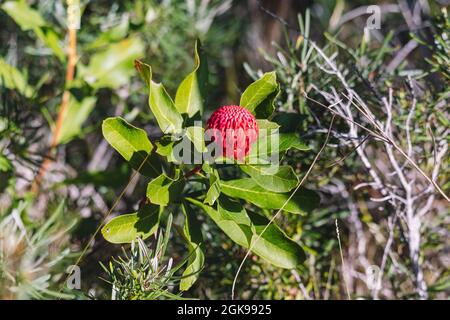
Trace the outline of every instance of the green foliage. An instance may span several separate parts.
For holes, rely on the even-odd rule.
[[[49,216],[43,221],[29,221],[27,214],[31,208],[31,201],[20,201],[12,206],[10,212],[0,212],[0,299],[72,299],[76,297],[76,293],[71,293],[61,289],[59,285],[60,280],[64,278],[66,269],[74,260],[74,256],[70,252],[67,235],[72,233],[77,220],[68,216],[66,203],[62,201],[51,210]]]
[[[149,237],[156,232],[159,224],[160,215],[161,211],[159,207],[154,205],[143,205],[137,213],[125,214],[112,219],[103,227],[101,231],[104,238],[111,243],[129,243],[133,241],[138,237],[144,239]]]
[[[305,256],[301,247],[296,243],[290,239],[275,225],[271,224],[263,234],[262,231],[268,225],[268,220],[259,214],[247,212],[243,206],[238,202],[231,200],[222,195],[218,200],[217,209],[208,206],[194,199],[187,198],[187,200],[202,208],[208,215],[231,240],[248,250],[251,246],[254,253],[276,266],[289,269],[294,268],[304,261]]]
[[[288,212],[298,214],[305,214],[311,212],[317,205],[319,198],[315,192],[308,190],[300,189],[291,197],[291,193],[281,193],[270,191],[258,185],[256,181],[250,178],[243,178],[235,180],[221,182],[221,188],[222,192],[231,197],[234,197],[242,199],[254,204],[259,207],[265,209],[282,209]]]
[[[146,193],[147,197],[151,203],[156,204],[162,206],[166,206],[170,203],[173,203],[180,198],[180,194],[182,193],[185,182],[184,179],[180,179],[180,174],[179,170],[177,170],[174,178],[170,178],[164,173],[154,179],[147,185],[147,189]]]
[[[97,101],[96,97],[85,97],[82,101],[78,101],[72,94],[69,100],[69,106],[68,111],[65,116],[63,120],[62,128],[57,142],[62,144],[67,142],[74,138],[82,131],[82,127],[92,111]]]
[[[101,264],[107,275],[106,281],[111,285],[111,300],[153,300],[163,298],[176,299],[180,299],[180,295],[171,293],[170,287],[181,281],[179,277],[174,274],[186,263],[186,259],[180,261],[178,265],[172,266],[173,260],[166,258],[166,251],[168,244],[171,227],[171,217],[169,217],[165,232],[160,231],[156,240],[156,245],[154,249],[150,249],[141,238],[137,237],[131,243],[131,249],[129,255],[124,249],[123,257],[113,258],[107,266]]]
[[[117,2],[81,1],[81,27],[77,31],[77,57],[73,82],[66,83],[68,42],[65,0],[18,1],[0,3],[0,274],[0,299],[81,299],[86,291],[93,298],[134,299],[177,299],[183,297],[207,299],[228,299],[237,269],[241,267],[235,291],[239,299],[346,299],[346,294],[335,224],[339,223],[342,248],[352,297],[371,297],[364,272],[367,265],[379,265],[385,256],[380,298],[415,299],[414,263],[409,257],[409,229],[403,217],[390,226],[393,216],[403,216],[401,199],[393,206],[372,184],[368,162],[390,189],[402,198],[398,175],[390,171],[382,141],[349,132],[346,120],[336,117],[327,147],[322,152],[307,179],[302,180],[324,140],[332,114],[305,96],[328,105],[331,96],[357,92],[379,122],[386,122],[385,103],[379,98],[392,96],[392,138],[418,162],[419,167],[432,176],[436,163],[443,162],[435,180],[448,193],[448,160],[439,152],[448,142],[449,21],[446,7],[435,1],[408,2],[411,15],[406,10],[386,10],[380,30],[364,30],[367,14],[349,19],[370,1],[337,1],[293,2],[288,7],[280,0],[266,5],[283,19],[278,20],[244,1],[218,0],[123,1]],[[260,134],[243,163],[191,163],[183,159],[206,154],[210,145],[204,138],[205,128],[194,121],[204,120],[219,105],[240,103],[256,116]],[[415,203],[431,201],[429,210],[423,214],[418,255],[430,298],[448,298],[449,274],[444,265],[446,244],[446,206],[405,162],[398,167],[415,180],[410,189]],[[77,252],[85,252],[81,260],[82,291],[63,290],[66,266],[74,262]],[[65,90],[70,92],[69,107],[64,116],[57,147],[48,151]],[[30,187],[45,158],[52,160],[38,195],[30,191]],[[346,81],[345,86],[314,47],[312,41],[329,57]],[[367,124],[365,116],[349,105],[355,121]],[[105,266],[107,283],[99,282],[99,261]],[[284,30],[284,20],[293,25],[297,13],[300,36],[294,25]],[[415,39],[417,46],[404,57],[402,47],[410,47]],[[90,241],[98,229],[106,241]],[[367,152],[368,163],[360,160],[359,151]],[[252,246],[247,262],[241,266],[242,259]],[[185,142],[192,148],[179,152]],[[403,138],[409,127],[410,142]],[[293,196],[300,179],[304,183]],[[335,112],[347,106],[334,105]],[[281,210],[269,227],[268,221]],[[280,161],[268,164],[267,157]],[[120,248],[124,256],[115,258]]]
[[[199,112],[200,116],[203,112],[206,94],[208,79],[208,74],[206,56],[204,55],[199,41],[197,41],[195,47],[195,59],[194,57],[195,65],[194,70],[181,82],[176,93],[175,102],[177,108],[180,113],[186,113],[190,118]]]
[[[156,175],[160,172],[160,168],[152,159],[151,153],[153,149],[153,145],[149,140],[144,130],[134,127],[125,120],[119,117],[115,118],[109,118],[103,121],[102,127],[102,131],[105,138],[122,156],[134,169],[138,170],[143,174],[151,177]]]
[[[204,253],[203,235],[202,234],[200,224],[195,215],[195,213],[187,204],[183,204],[182,209],[185,219],[183,233],[185,240],[188,244],[189,255],[187,265],[183,273],[183,277],[180,282],[180,291],[187,291],[195,282],[198,278],[203,267],[205,258]]]
[[[240,106],[244,107],[251,111],[258,119],[262,119],[270,117],[275,109],[274,105],[274,101],[279,92],[279,86],[276,79],[276,72],[271,72],[265,74],[259,79],[250,85],[243,93],[240,100]]]
[[[167,171],[154,178],[147,184],[146,199],[153,205],[159,206],[161,211],[170,210],[179,211],[179,199],[185,199],[205,212],[230,239],[276,266],[283,268],[295,268],[304,260],[305,256],[300,245],[289,238],[273,223],[265,230],[268,220],[262,215],[254,212],[254,206],[264,209],[281,209],[285,211],[300,214],[309,213],[319,203],[319,198],[314,192],[300,189],[292,197],[288,192],[297,187],[299,180],[292,167],[276,163],[269,165],[237,164],[250,178],[227,181],[220,180],[221,167],[215,164],[199,166],[192,169],[190,164],[175,159],[174,149],[183,142],[179,135],[183,132],[188,142],[193,144],[193,150],[201,155],[207,151],[204,139],[204,128],[190,125],[203,111],[205,76],[201,74],[202,62],[196,45],[194,71],[183,80],[178,88],[175,103],[161,84],[154,83],[152,79],[152,67],[140,61],[135,62],[136,68],[149,89],[149,102],[150,108],[157,121],[163,136],[156,140],[157,153],[163,157],[163,166]],[[269,134],[280,140],[280,148],[267,148],[266,155],[286,152],[290,149],[305,150],[309,149],[293,134],[278,134],[279,125],[268,120],[274,109],[274,100],[279,91],[275,73],[271,72],[251,84],[243,93],[241,103],[259,117],[261,136],[265,137],[265,129],[269,130]],[[144,131],[129,124],[120,118],[111,118],[104,121],[103,133],[107,141],[135,168],[138,163],[131,163],[134,154],[142,151],[145,156],[153,150]],[[203,242],[200,223],[189,205],[183,202],[181,210],[185,217],[182,235],[187,245],[189,253],[188,264],[183,273],[184,278],[180,284],[180,290],[186,291],[193,285],[200,275],[205,259],[204,251],[207,244]],[[147,238],[157,228],[158,220],[147,221],[137,213],[114,218],[102,230],[105,239],[114,243],[130,243],[136,237]],[[192,192],[198,182],[208,188],[206,195],[192,196]],[[253,210],[247,211],[238,199],[244,199]],[[190,180],[191,172],[198,177],[197,181]],[[261,145],[268,147],[266,140],[261,139]],[[252,155],[258,156],[258,151],[253,151]],[[257,149],[258,143],[251,147]],[[146,225],[146,231],[141,230]]]
[[[157,121],[159,126],[164,133],[173,133],[181,131],[183,120],[174,103],[162,84],[163,83],[155,83],[152,79],[152,75],[151,66],[136,60],[135,65],[141,76],[149,88],[149,106]]]
[[[10,89],[15,89],[26,97],[32,96],[32,88],[28,85],[27,80],[23,74],[19,70],[12,66],[7,63],[4,59],[0,57],[0,85]]]
[[[93,55],[92,56],[88,65],[80,67],[80,75],[89,85],[95,89],[106,87],[114,89],[127,83],[128,80],[133,73],[133,69],[130,67],[134,60],[142,56],[145,47],[139,37],[134,36],[112,44],[103,50]]]
[[[45,21],[38,11],[35,10],[30,7],[23,1],[9,1],[2,4],[2,9],[6,11],[14,20],[20,26],[23,31],[32,30],[36,28],[42,27],[46,25]]]
[[[250,176],[257,184],[266,189],[270,191],[277,192],[287,192],[291,190],[296,187],[299,182],[297,177],[292,167],[290,166],[286,166],[274,167],[270,165],[244,165],[240,166],[241,170]]]

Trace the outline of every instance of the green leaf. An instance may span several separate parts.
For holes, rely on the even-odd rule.
[[[221,192],[229,196],[242,199],[263,209],[279,209],[283,207],[284,211],[297,214],[303,214],[311,212],[319,203],[320,199],[318,195],[314,192],[306,189],[299,189],[289,201],[287,201],[292,193],[276,193],[263,188],[250,178],[244,178],[230,181],[221,181]]]
[[[157,120],[159,126],[164,133],[174,133],[181,132],[182,128],[183,120],[181,116],[177,111],[172,100],[165,89],[161,83],[156,83],[152,81],[150,88],[149,104],[151,109]]]
[[[285,165],[286,166],[258,165],[241,165],[240,167],[242,171],[249,175],[256,183],[265,189],[271,191],[280,193],[287,192],[293,189],[297,186],[298,182],[298,178],[295,173],[291,166]]]
[[[256,119],[257,122],[259,130],[265,130],[270,131],[278,129],[281,126],[275,122],[272,122],[266,119]]]
[[[255,245],[254,252],[274,265],[287,269],[294,268],[305,261],[305,254],[301,246],[286,235],[276,224],[272,222]],[[260,235],[269,222],[269,220],[259,214],[249,211],[247,212],[253,224],[256,235]],[[255,235],[253,241],[257,240]]]
[[[211,172],[209,178],[210,187],[207,192],[204,202],[210,205],[213,205],[219,196],[221,191],[220,186],[220,178],[217,170],[212,168],[211,167]]]
[[[248,249],[253,246],[252,251],[259,256],[276,266],[289,269],[295,267],[304,261],[305,257],[304,253],[300,246],[284,234],[273,222],[259,238],[262,231],[269,221],[265,218],[253,213],[247,213],[240,203],[221,196],[218,200],[217,209],[206,205],[195,199],[187,198],[187,200],[204,210],[208,215],[228,237],[239,245]]]
[[[50,48],[60,61],[65,61],[65,55],[60,43],[60,39],[58,35],[46,22],[39,12],[28,6],[25,1],[9,1],[2,5],[1,8],[6,11],[11,18],[19,25],[22,31],[33,30],[38,38],[48,47]]]
[[[14,67],[10,65],[0,56],[0,87],[3,86],[9,89],[16,90],[20,93],[26,97],[32,96],[33,92],[32,87],[29,86],[25,77],[19,70]]]
[[[155,83],[152,79],[152,72],[150,66],[140,61],[136,60],[135,62],[135,66],[141,76],[149,87],[149,106],[156,119],[161,130],[165,133],[174,133],[181,132],[183,124],[183,119],[181,115],[177,110],[173,101],[161,83]]]
[[[13,166],[10,160],[4,156],[0,154],[0,172],[7,172],[11,170],[12,170]]]
[[[103,32],[95,33],[96,38],[91,41],[83,46],[84,51],[98,50],[109,45],[110,44],[121,40],[125,38],[129,32],[130,26],[130,17],[126,15],[123,15],[117,25],[116,22],[106,29],[101,31]]]
[[[130,124],[122,118],[118,117],[114,117],[112,118],[108,118],[103,121],[102,128],[103,135],[110,145],[120,153],[125,160],[129,162],[132,167],[137,170],[141,166],[140,173],[150,177],[153,177],[159,175],[161,171],[161,165],[153,156],[149,155],[152,151],[153,147],[144,130],[138,128]],[[145,160],[145,164],[141,165]]]
[[[117,88],[127,83],[133,74],[133,61],[144,53],[144,45],[141,39],[137,37],[131,37],[131,38],[123,40],[117,43],[110,44],[107,48],[93,55],[88,66],[84,67],[80,65],[79,70],[80,76],[95,89],[104,87]]]
[[[155,233],[158,228],[161,210],[158,206],[152,205],[143,205],[137,213],[127,214],[116,217],[110,220],[101,230],[103,237],[109,242],[118,244],[125,243],[130,243],[138,237],[145,239]]]
[[[240,106],[247,108],[250,111],[258,118],[267,118],[273,113],[274,109],[274,100],[279,92],[279,85],[276,79],[276,74],[273,70],[273,72],[265,73],[262,77],[251,84],[247,88],[242,95],[240,101]]]
[[[165,135],[155,142],[156,148],[156,153],[164,157],[166,157],[167,161],[171,162],[175,162],[177,160],[176,159],[173,153],[173,148],[176,142],[177,141],[174,141],[170,135]]]
[[[181,113],[187,113],[190,118],[199,112],[200,116],[203,112],[203,109],[206,93],[205,91],[208,79],[208,75],[206,58],[203,54],[203,51],[199,40],[197,40],[195,47],[195,64],[194,69],[181,83],[177,90],[175,98],[175,103],[177,110]]]
[[[174,178],[170,178],[164,173],[154,179],[148,184],[146,192],[146,196],[153,204],[157,204],[162,206],[166,206],[171,203],[178,199],[184,187],[184,179],[179,179],[180,173],[178,169]]]
[[[96,101],[96,97],[88,97],[82,100],[83,101],[78,101],[72,94],[69,99],[69,104],[67,112],[64,118],[62,127],[58,141],[59,144],[63,144],[68,142],[74,137],[81,133],[82,126],[88,117],[95,105]]]
[[[280,142],[278,151],[283,152],[281,151],[286,151],[290,149],[294,149],[302,151],[305,151],[310,150],[310,147],[303,143],[298,136],[294,133],[280,133],[279,136]]]
[[[238,244],[248,249],[249,247],[253,233],[250,220],[245,211],[245,210],[239,203],[230,201],[225,198],[222,199],[223,207],[218,204],[217,210],[194,199],[188,198],[186,199],[204,210],[208,215],[220,228],[229,238]]]
[[[47,27],[42,27],[44,28],[35,28],[34,31],[39,39],[49,48],[50,48],[58,59],[62,62],[66,61],[66,57],[63,49],[60,43],[61,41],[58,34],[51,28]]]
[[[205,259],[203,249],[204,248],[203,239],[199,222],[196,218],[195,214],[188,205],[184,204],[182,206],[182,210],[185,216],[185,222],[183,230],[184,235],[188,243],[189,255],[187,266],[183,273],[183,277],[180,282],[180,290],[185,291],[191,287],[199,277],[199,273],[203,267]]]
[[[201,153],[206,152],[207,149],[206,149],[204,137],[204,128],[200,127],[191,126],[191,127],[186,128],[186,135],[192,142],[193,143],[196,150]]]
[[[267,164],[266,159],[277,153],[281,153],[287,151],[291,149],[296,149],[301,151],[305,151],[311,149],[306,145],[305,145],[295,133],[280,133],[276,132],[266,135],[267,131],[260,131],[257,141],[252,144],[250,148],[250,151],[247,157],[248,162],[252,163]]]
[[[41,27],[46,25],[45,21],[38,11],[33,9],[24,1],[9,1],[4,3],[1,7],[20,27],[23,31],[32,30],[36,28]]]

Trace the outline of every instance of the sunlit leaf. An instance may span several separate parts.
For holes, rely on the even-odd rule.
[[[145,175],[151,177],[159,175],[161,171],[161,164],[149,154],[152,152],[153,147],[144,130],[138,128],[130,124],[125,120],[119,117],[114,117],[112,118],[108,118],[103,121],[102,128],[103,135],[113,148],[117,150],[130,165],[136,170],[141,167],[140,172]]]
[[[186,135],[193,144],[196,150],[201,153],[206,151],[206,149],[204,137],[204,129],[201,127],[195,127],[194,126],[186,128]]]
[[[170,178],[164,173],[159,176],[148,183],[146,194],[151,203],[160,205],[165,206],[173,202],[180,197],[181,192],[184,186],[184,179],[180,179],[179,169],[177,170],[174,178]]]
[[[188,114],[189,118],[198,113],[203,114],[203,107],[205,100],[206,93],[205,91],[208,79],[208,72],[207,68],[206,57],[203,53],[199,39],[195,46],[195,58],[194,56],[195,64],[194,69],[181,83],[176,93],[175,104],[179,112]]]
[[[161,130],[165,133],[174,133],[181,132],[182,129],[183,119],[181,115],[177,110],[173,101],[161,83],[155,83],[152,79],[152,72],[150,66],[140,61],[136,60],[135,62],[135,66],[141,76],[149,87],[149,106],[156,119]]]
[[[70,97],[68,109],[65,115],[59,136],[58,143],[65,143],[69,142],[72,138],[80,134],[83,124],[86,120],[94,107],[96,102],[96,97],[87,97],[81,101],[78,101],[72,94]]]
[[[133,37],[111,44],[103,50],[93,55],[88,66],[87,67],[79,66],[80,76],[95,89],[105,87],[116,88],[127,83],[130,77],[134,74],[133,67],[133,61],[137,58],[143,55],[144,46],[142,41],[137,37]]]
[[[16,90],[20,93],[26,97],[30,97],[33,93],[32,87],[28,85],[27,80],[23,74],[19,70],[14,67],[10,65],[0,56],[0,87],[3,86],[12,90]]]
[[[184,235],[188,243],[189,255],[187,266],[183,273],[183,277],[180,282],[180,290],[185,291],[189,289],[199,277],[199,273],[203,267],[205,259],[203,249],[204,248],[203,239],[199,222],[196,218],[195,214],[187,204],[182,204],[182,210],[185,216],[185,222],[183,230]]]
[[[1,7],[4,11],[6,11],[11,18],[18,24],[23,31],[32,30],[35,28],[42,27],[46,25],[46,23],[44,19],[37,10],[35,10],[29,6],[25,1],[9,1],[4,3]]]
[[[320,198],[315,192],[305,189],[299,189],[289,201],[290,193],[276,193],[265,189],[259,185],[251,178],[245,178],[229,181],[221,181],[221,192],[229,196],[242,199],[261,208],[268,209],[279,209],[283,208],[284,211],[297,214],[304,214],[312,211],[319,203]]]
[[[279,92],[279,85],[276,79],[276,72],[270,72],[264,74],[261,78],[257,80],[248,86],[242,95],[240,101],[240,106],[247,108],[250,111],[259,119],[264,119],[268,117],[273,113],[274,109],[274,100]]]
[[[291,166],[266,165],[253,165],[240,165],[241,170],[247,174],[259,185],[265,189],[275,192],[281,193],[290,191],[297,186],[298,182],[298,178],[293,170]]]
[[[275,224],[271,224],[261,236],[262,231],[269,222],[266,218],[254,213],[248,213],[239,202],[233,201],[223,196],[218,199],[217,209],[202,203],[197,200],[188,198],[188,201],[203,209],[208,215],[229,238],[241,246],[248,249],[253,246],[252,252],[276,266],[283,268],[294,268],[305,260],[305,256],[303,250],[299,245],[285,235]]]
[[[158,227],[160,215],[160,210],[159,206],[151,205],[143,205],[140,210],[136,213],[127,214],[121,215],[110,220],[101,230],[103,237],[109,242],[118,244],[123,243],[130,243],[138,237],[145,239],[154,234]]]
[[[220,194],[220,178],[218,173],[216,169],[211,169],[211,171],[209,180],[210,186],[206,194],[206,196],[204,202],[210,205],[213,205],[219,196]]]

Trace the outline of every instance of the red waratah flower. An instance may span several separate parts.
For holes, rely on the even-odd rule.
[[[255,117],[246,109],[240,106],[222,106],[213,113],[207,122],[208,129],[213,141],[223,148],[223,155],[229,158],[232,157],[241,160],[247,155],[253,142],[257,140],[258,134],[258,126]]]

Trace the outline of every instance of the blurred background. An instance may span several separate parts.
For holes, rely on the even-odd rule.
[[[380,119],[387,118],[381,102],[385,96],[394,101],[389,120],[393,137],[448,194],[448,157],[450,54],[448,1],[409,0],[369,1],[332,0],[304,1],[168,0],[80,1],[80,28],[75,31],[76,46],[67,27],[67,2],[58,0],[1,1],[0,6],[0,263],[0,299],[97,298],[164,298],[158,290],[179,294],[176,285],[169,281],[152,290],[140,281],[139,274],[147,272],[129,264],[142,252],[133,247],[108,244],[99,233],[89,241],[132,175],[132,170],[101,136],[101,122],[108,116],[119,115],[146,131],[150,138],[159,136],[159,130],[148,107],[146,88],[134,69],[133,60],[140,59],[152,65],[156,81],[162,81],[172,96],[183,77],[192,70],[195,39],[200,38],[207,54],[210,74],[206,115],[223,104],[236,104],[245,87],[265,71],[276,70],[281,87],[275,116],[294,127],[311,149],[310,153],[288,154],[284,160],[297,168],[299,175],[303,175],[323,143],[332,114],[306,98],[305,94],[327,104],[334,93],[353,88]],[[448,203],[409,165],[394,154],[394,162],[383,144],[367,138],[361,131],[354,137],[342,119],[333,128],[330,142],[307,181],[307,186],[319,192],[322,200],[319,209],[309,216],[283,215],[277,223],[307,251],[307,262],[295,271],[277,269],[252,255],[238,278],[236,293],[239,299],[332,299],[361,298],[403,299],[412,298],[448,298],[450,253]],[[194,287],[181,296],[205,299],[230,299],[231,283],[246,251],[232,243],[204,214],[199,214],[206,240],[206,265]],[[133,179],[111,216],[134,211],[145,192],[146,179]],[[65,289],[66,269],[81,257],[81,290]],[[173,236],[163,259],[176,261],[186,256],[185,243]],[[379,28],[368,28],[368,20],[374,11],[367,11],[374,4],[379,13]],[[328,65],[311,41],[334,62],[335,70]],[[339,227],[344,266],[340,255],[336,223]],[[113,295],[112,283],[123,288],[120,295]],[[58,119],[62,103],[67,105],[67,112]],[[346,84],[336,76],[337,71],[346,78]],[[69,69],[74,70],[73,79],[67,80]],[[355,121],[365,121],[360,115],[354,114]],[[73,69],[71,53],[77,64]],[[145,242],[151,247],[153,238]]]

